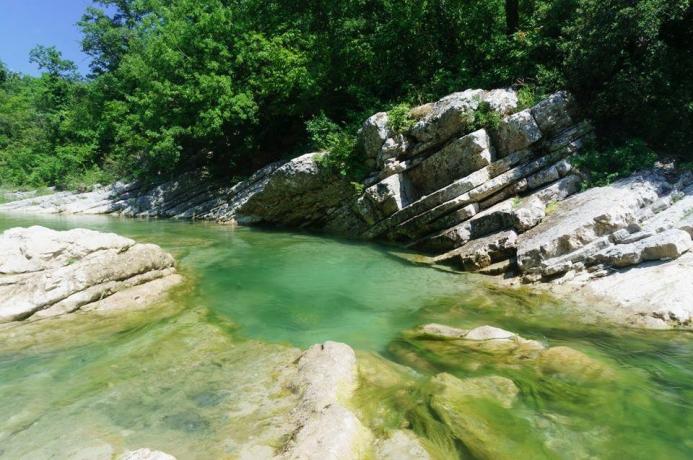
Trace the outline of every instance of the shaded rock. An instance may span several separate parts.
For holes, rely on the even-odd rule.
[[[395,174],[386,178],[374,185],[366,189],[356,202],[356,208],[360,215],[368,224],[372,224],[391,215],[405,207],[410,201],[410,197],[413,193],[408,180],[402,174]]]
[[[502,120],[496,131],[495,139],[495,143],[499,156],[503,156],[516,151],[524,149],[536,142],[542,137],[542,133],[529,110],[524,110],[507,117]]]
[[[315,226],[323,226],[330,210],[336,209],[345,201],[355,196],[353,186],[319,167],[317,160],[321,153],[309,153],[294,159],[282,165],[267,176],[251,196],[236,209],[234,213],[238,222],[264,222],[298,227]]]
[[[435,262],[444,261],[457,264],[466,271],[478,271],[494,263],[511,257],[514,253],[517,235],[514,231],[510,230],[496,233],[480,238],[473,240],[459,248],[434,258]]]
[[[565,91],[560,91],[551,95],[531,108],[531,113],[540,129],[544,133],[549,134],[566,128],[574,124],[573,116],[571,115],[574,111],[574,102],[571,95]]]
[[[0,238],[0,322],[25,319],[33,315],[42,317],[59,315],[88,307],[97,301],[104,305],[109,295],[143,285],[150,289],[138,288],[138,301],[145,304],[163,291],[182,280],[175,274],[174,259],[154,244],[140,244],[114,234],[108,234],[82,229],[59,232],[35,226],[28,228],[16,228],[5,231]],[[129,294],[123,293],[119,300],[126,299]]]

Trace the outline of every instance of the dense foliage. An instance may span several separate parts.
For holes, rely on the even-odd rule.
[[[359,123],[372,112],[391,108],[402,130],[410,120],[402,109],[468,87],[489,88],[517,84],[524,88],[522,98],[528,105],[537,95],[565,87],[572,91],[605,138],[619,144],[637,135],[659,153],[690,158],[693,120],[692,85],[693,14],[690,0],[412,0],[203,0],[99,0],[104,9],[88,8],[82,20],[83,48],[93,59],[91,75],[82,79],[54,48],[37,48],[31,56],[45,72],[38,78],[17,75],[0,67],[0,182],[75,186],[82,182],[107,180],[107,175],[154,178],[200,167],[221,175],[241,175],[274,160],[312,148],[327,148],[336,152],[324,162],[344,171],[352,169],[353,135]]]

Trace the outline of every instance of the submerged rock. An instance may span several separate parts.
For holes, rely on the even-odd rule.
[[[389,438],[380,440],[376,443],[375,452],[375,460],[430,460],[431,456],[421,443],[416,434],[408,430],[397,430],[390,434]]]
[[[146,448],[142,448],[134,451],[130,451],[120,456],[118,460],[176,460],[176,458],[170,455],[160,451],[157,451]]]
[[[527,422],[513,415],[507,408],[518,391],[512,382],[501,378],[478,380],[472,385],[448,374],[443,374],[435,378],[439,388],[431,397],[431,407],[452,432],[476,458],[487,459],[545,458],[549,457],[539,442],[535,439]],[[476,389],[482,391],[477,398],[472,392]]]
[[[519,390],[512,380],[504,377],[496,376],[472,377],[473,378],[460,379],[447,373],[442,373],[435,376],[431,381],[434,386],[440,387],[443,393],[448,393],[448,398],[453,396],[457,399],[487,399],[495,401],[503,407],[509,410],[519,393]]]
[[[16,228],[5,231],[0,237],[0,322],[4,322],[59,315],[85,308],[94,308],[97,304],[100,308],[145,304],[156,299],[165,291],[183,280],[176,274],[174,259],[156,245],[139,243],[121,236],[80,229],[59,232],[35,225],[29,228]],[[109,296],[119,294],[120,305],[111,304]],[[130,296],[135,288],[136,295]]]
[[[611,380],[615,377],[613,371],[604,364],[594,359],[583,353],[569,347],[563,346],[558,346],[549,348],[541,353],[538,358],[537,363],[539,370],[546,375],[559,375],[585,382],[603,380]]]

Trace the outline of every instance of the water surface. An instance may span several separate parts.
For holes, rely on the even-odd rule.
[[[517,423],[508,424],[508,414],[484,407],[477,409],[508,437],[523,423],[542,444],[546,458],[692,458],[693,342],[687,333],[641,332],[579,322],[573,309],[543,295],[500,289],[481,278],[412,265],[391,254],[389,248],[292,233],[263,231],[210,224],[100,217],[0,216],[0,229],[38,224],[57,229],[81,227],[114,232],[145,242],[155,242],[174,254],[188,282],[165,302],[147,311],[108,317],[85,316],[76,321],[41,322],[29,328],[0,331],[0,458],[109,458],[126,448],[153,447],[186,458],[237,458],[252,445],[274,444],[292,401],[282,386],[281,366],[297,357],[298,348],[329,339],[345,342],[358,350],[376,353],[416,368],[420,377],[413,381],[423,391],[427,377],[443,370],[461,378],[491,374],[510,377],[522,391],[512,410]],[[420,353],[414,362],[392,352],[404,329],[434,321],[465,328],[488,324],[508,329],[552,346],[566,345],[584,352],[614,369],[619,379],[607,384],[569,382],[541,377],[521,366],[499,366],[492,362],[475,369],[461,361]],[[423,394],[409,388],[408,392],[360,390],[360,400],[372,405],[375,397],[392,415],[390,423],[372,422],[375,432],[405,426],[427,435],[420,427],[430,414],[410,410]],[[452,445],[446,454],[471,457],[462,447]]]

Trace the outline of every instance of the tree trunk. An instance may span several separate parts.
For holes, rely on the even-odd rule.
[[[507,33],[509,35],[513,34],[518,30],[519,26],[519,0],[505,0],[506,27]]]

